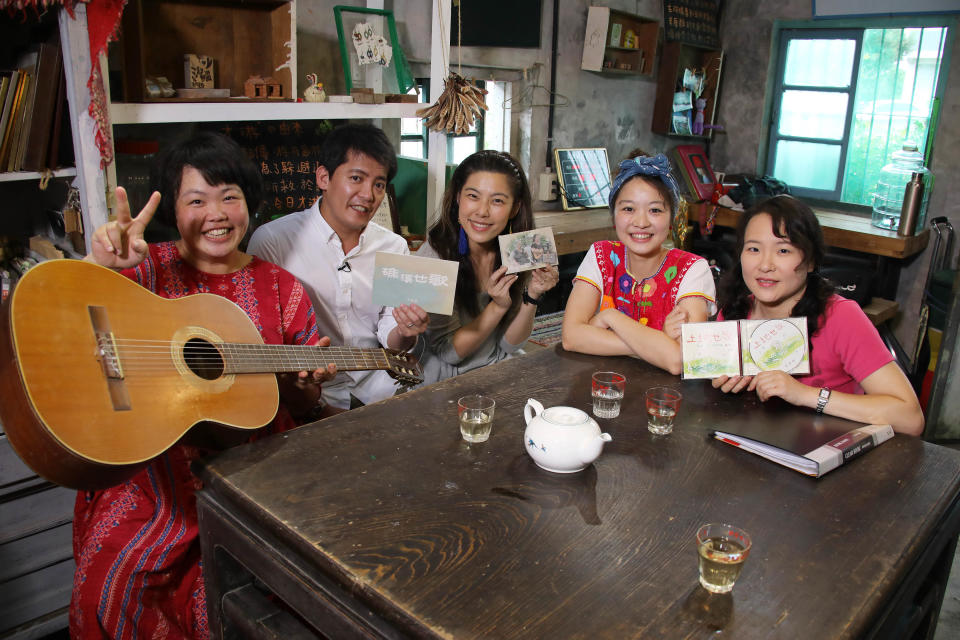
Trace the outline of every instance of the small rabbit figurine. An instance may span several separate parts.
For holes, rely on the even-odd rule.
[[[322,83],[318,82],[318,78],[317,74],[312,73],[307,75],[307,86],[304,90],[304,100],[307,102],[325,102],[327,99]]]

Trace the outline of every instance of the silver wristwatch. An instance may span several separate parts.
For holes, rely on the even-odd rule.
[[[827,388],[820,388],[816,409],[817,414],[822,414],[831,395],[831,390]]]

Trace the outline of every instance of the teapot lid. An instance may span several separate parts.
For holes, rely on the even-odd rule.
[[[584,411],[572,407],[562,406],[556,406],[544,410],[541,415],[544,419],[553,424],[563,426],[572,426],[579,425],[589,420],[589,416]]]

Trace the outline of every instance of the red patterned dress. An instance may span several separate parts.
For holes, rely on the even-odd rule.
[[[71,638],[205,638],[209,636],[202,576],[195,493],[202,485],[189,469],[190,461],[212,452],[178,443],[125,483],[102,491],[78,493],[75,509],[73,544],[76,567],[69,619]],[[232,274],[216,275],[199,271],[183,261],[174,243],[151,244],[148,258],[135,268],[122,273],[164,298],[176,298],[201,292],[218,294],[238,304],[252,320],[267,344],[314,344],[318,339],[313,309],[300,282],[282,268],[254,257],[248,265]],[[284,431],[297,425],[282,404],[272,424],[257,433]]]
[[[681,299],[688,297],[701,297],[707,302],[708,315],[716,314],[715,299],[715,285],[707,262],[700,256],[678,249],[670,249],[655,275],[638,281],[628,272],[624,243],[617,241],[601,241],[593,244],[582,263],[575,279],[588,283],[597,288],[601,295],[599,310],[614,308],[642,324],[661,331],[665,318]]]

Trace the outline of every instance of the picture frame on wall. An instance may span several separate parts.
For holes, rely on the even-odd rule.
[[[607,207],[611,183],[610,171],[606,148],[569,148],[554,150],[554,158],[561,198],[564,210]]]
[[[347,95],[354,88],[363,86],[364,67],[379,68],[383,75],[384,93],[406,94],[415,85],[413,74],[399,42],[393,11],[361,7],[334,6],[334,14]]]
[[[682,176],[691,195],[699,201],[708,201],[712,198],[716,183],[716,178],[711,166],[704,147],[700,145],[679,145],[673,150],[673,155]]]

